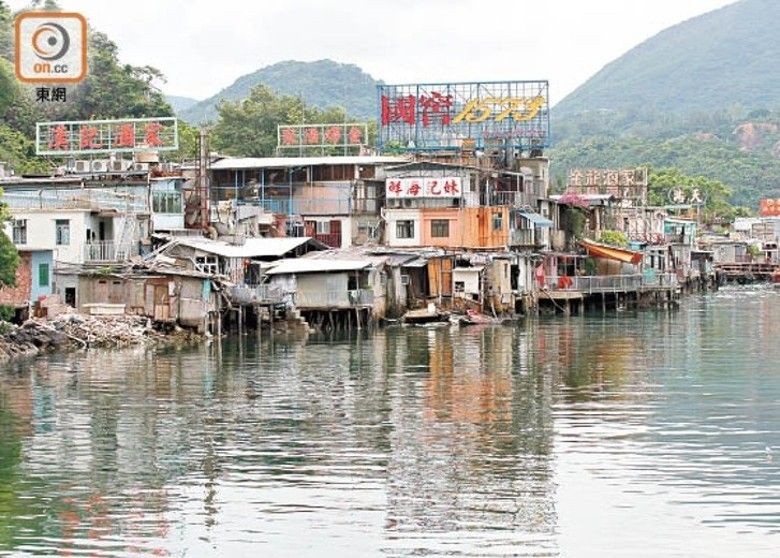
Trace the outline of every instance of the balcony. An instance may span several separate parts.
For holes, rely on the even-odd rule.
[[[530,193],[513,191],[495,191],[490,193],[488,200],[488,204],[493,206],[504,205],[514,207],[527,207],[525,206],[535,207],[538,197]]]
[[[125,261],[130,255],[127,246],[123,247],[111,239],[110,241],[97,241],[85,243],[83,247],[84,262],[88,263],[93,262],[110,262]]]
[[[644,276],[640,274],[632,274],[629,275],[587,276],[545,277],[545,285],[548,289],[558,291],[574,291],[586,294],[627,292],[640,290],[644,287],[675,287],[678,283],[677,276],[673,274],[655,274],[651,276]]]
[[[538,247],[535,229],[514,229],[510,233],[509,245],[514,247],[531,248]]]

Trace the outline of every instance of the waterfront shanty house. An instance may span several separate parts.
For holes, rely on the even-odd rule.
[[[347,248],[354,244],[376,242],[379,223],[379,212],[384,194],[384,166],[404,162],[405,158],[386,156],[326,156],[318,157],[224,158],[211,164],[211,203],[235,199],[237,205],[256,206],[277,216],[277,227],[279,236],[312,236],[330,247]]]
[[[56,292],[63,300],[72,300],[72,304],[80,313],[93,314],[132,314],[145,316],[157,322],[175,324],[192,328],[200,332],[209,330],[216,331],[215,323],[219,316],[220,303],[213,279],[210,275],[190,270],[182,270],[159,265],[152,268],[139,267],[128,269],[118,267],[104,270],[79,269],[71,268],[61,272],[62,280],[57,283]],[[65,291],[69,288],[74,288],[72,298]]]
[[[304,257],[277,261],[266,271],[270,286],[282,292],[289,307],[297,309],[310,324],[321,326],[327,325],[338,327],[338,323],[351,323],[354,316],[356,325],[365,324],[370,320],[384,317],[386,308],[385,292],[386,282],[380,268],[369,258],[353,259]]]
[[[26,310],[42,297],[52,294],[53,272],[53,255],[51,250],[26,249],[18,251],[20,259],[15,276],[15,286],[6,286],[0,287],[0,305],[15,307],[20,315],[27,315]]]
[[[225,277],[235,284],[258,285],[261,281],[263,268],[266,263],[285,258],[293,258],[301,256],[311,251],[322,250],[327,246],[312,237],[259,238],[246,238],[240,243],[232,243],[200,237],[176,237],[157,251],[160,257],[173,259],[181,268],[195,271],[213,276],[218,275]]]
[[[698,227],[698,223],[694,220],[684,219],[673,217],[665,217],[664,222],[664,233],[666,242],[669,246],[671,257],[672,268],[680,280],[691,278],[695,271],[691,262],[691,254],[696,246],[696,238]]]

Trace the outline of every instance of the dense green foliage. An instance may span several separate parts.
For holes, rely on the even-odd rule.
[[[2,227],[3,223],[9,219],[8,209],[6,205],[0,202],[0,286],[7,285],[15,285],[15,278],[16,272],[19,262],[19,256],[15,247],[11,241],[6,235]],[[0,189],[0,199],[2,199],[2,189]]]
[[[599,239],[601,243],[624,248],[629,246],[629,239],[627,234],[622,231],[612,230],[605,230],[602,231]]]
[[[642,165],[664,168],[673,167],[688,175],[707,177],[727,184],[730,191],[728,199],[731,203],[756,208],[758,199],[765,197],[780,197],[780,160],[772,155],[773,140],[766,142],[768,146],[749,150],[743,149],[732,139],[722,139],[716,136],[690,134],[668,139],[649,139],[629,136],[625,137],[589,137],[569,140],[559,143],[550,152],[554,184],[560,189],[564,185],[567,169],[581,167],[632,167]]]
[[[211,132],[211,145],[222,153],[238,156],[273,156],[277,145],[277,124],[290,124],[342,122],[346,119],[343,109],[338,108],[320,109],[307,105],[298,97],[275,94],[271,89],[263,85],[259,85],[252,90],[248,98],[237,102],[222,101],[219,107],[219,117]]]
[[[341,107],[359,119],[374,118],[376,113],[376,81],[357,66],[350,64],[342,64],[329,60],[321,60],[314,62],[284,61],[263,68],[257,71],[238,78],[233,84],[214,95],[179,113],[182,119],[195,124],[216,120],[219,103],[224,100],[237,101],[248,98],[252,89],[261,84],[282,95],[298,96],[306,103],[322,109],[333,106]]]

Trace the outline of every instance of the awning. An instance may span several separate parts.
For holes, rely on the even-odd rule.
[[[546,228],[550,228],[554,225],[552,221],[537,213],[533,212],[521,212],[520,215],[525,218],[529,220],[535,227]]]
[[[416,258],[406,262],[401,265],[401,267],[410,268],[421,268],[427,266],[428,260],[424,258]]]

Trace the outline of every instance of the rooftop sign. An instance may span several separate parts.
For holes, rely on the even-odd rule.
[[[178,126],[176,117],[161,117],[117,120],[99,120],[77,121],[41,122],[36,124],[36,154],[42,155],[67,156],[71,155],[100,154],[115,152],[131,152],[151,150],[157,151],[178,149]]]

